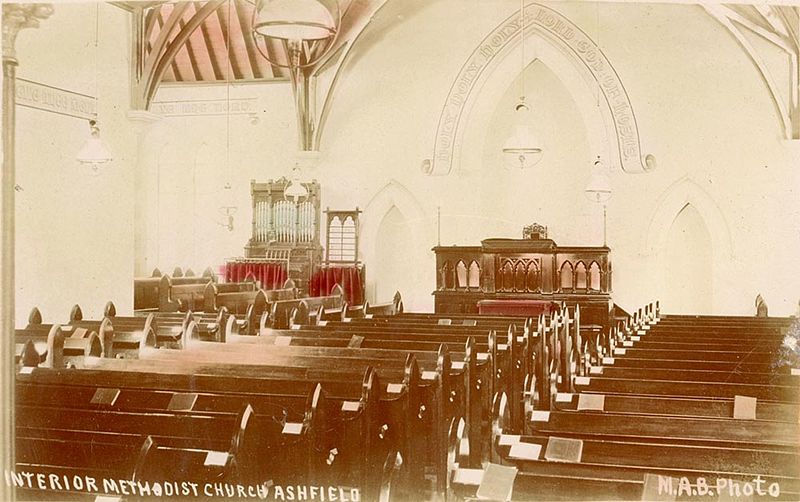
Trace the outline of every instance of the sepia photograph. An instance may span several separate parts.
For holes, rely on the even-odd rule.
[[[800,3],[792,1],[384,0],[58,0],[41,4],[1,0],[3,37],[0,301],[3,335],[0,339],[0,501],[74,501],[101,502],[236,500],[347,502],[597,501],[800,501],[800,23]]]

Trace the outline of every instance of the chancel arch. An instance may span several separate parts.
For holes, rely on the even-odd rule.
[[[624,172],[645,172],[655,167],[655,157],[642,153],[633,107],[619,75],[594,41],[576,25],[557,11],[534,3],[525,6],[525,45],[528,49],[522,64],[526,66],[537,60],[542,61],[560,76],[584,114],[583,118],[592,142],[592,150],[610,160],[611,165],[620,165]],[[508,84],[519,72],[523,46],[519,33],[521,29],[519,12],[515,12],[486,36],[467,59],[458,74],[443,105],[435,140],[433,157],[424,164],[430,174],[443,175],[461,171],[463,161],[470,158],[464,149],[475,143],[467,141],[468,125],[484,122]]]

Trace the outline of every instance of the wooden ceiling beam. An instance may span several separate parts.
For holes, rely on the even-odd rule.
[[[187,52],[188,57],[190,62],[195,81],[203,81],[203,76],[198,63],[192,41],[191,36],[187,41],[185,45]],[[180,25],[181,30],[185,29],[185,22],[182,18]]]
[[[148,106],[153,97],[164,74],[178,52],[183,46],[193,31],[199,27],[225,0],[209,0],[198,10],[196,14],[189,19],[183,30],[179,31],[176,35],[166,47],[154,68],[152,74],[145,96],[145,102]]]
[[[244,1],[234,0],[234,8],[236,12],[242,36],[254,78],[259,79],[264,78],[264,74],[259,63],[260,54],[257,53],[251,32],[252,28],[251,23],[252,16],[248,17],[247,8]]]
[[[204,41],[208,58],[214,74],[214,80],[218,81],[225,80],[225,75],[222,71],[218,62],[213,45],[210,33],[206,22],[200,25],[201,33]]]
[[[800,10],[798,7],[788,6],[773,6],[772,8],[776,13],[788,32],[788,36],[793,42],[798,51],[800,51]]]
[[[231,0],[226,0],[226,5],[222,6],[215,11],[218,19],[225,44],[227,61],[233,74],[233,80],[242,80],[244,76],[242,70],[239,60],[232,45],[231,28],[231,16],[229,16],[229,10],[231,7]]]
[[[169,39],[171,34],[182,18],[184,13],[190,5],[188,2],[174,4],[167,4],[172,6],[172,10],[162,26],[154,42],[152,42],[152,50],[145,61],[144,68],[144,75],[148,76],[152,76],[164,52],[173,45]],[[151,87],[152,82],[148,82],[147,86]],[[161,18],[161,12],[159,12],[159,18]]]

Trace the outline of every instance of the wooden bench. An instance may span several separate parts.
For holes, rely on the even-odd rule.
[[[133,412],[168,412],[177,395],[192,394],[191,407],[185,413],[217,415],[228,412],[243,400],[252,403],[256,423],[281,425],[281,421],[302,425],[301,435],[282,431],[282,435],[258,433],[258,451],[268,447],[274,454],[272,463],[265,463],[263,454],[244,459],[256,465],[260,480],[273,479],[280,483],[340,483],[349,479],[371,496],[379,491],[381,480],[374,470],[375,462],[393,458],[393,448],[405,446],[410,409],[407,404],[408,393],[388,394],[387,400],[377,401],[381,386],[374,371],[368,367],[362,379],[333,375],[336,380],[322,381],[325,388],[331,387],[331,394],[320,389],[313,379],[275,379],[260,369],[255,371],[239,365],[217,367],[221,372],[215,375],[212,366],[199,371],[196,362],[174,363],[162,368],[172,373],[151,373],[146,361],[125,361],[107,360],[98,362],[95,370],[81,370],[64,373],[37,371],[31,375],[18,375],[19,399],[36,403],[41,406],[97,408],[92,402],[97,392],[97,382],[102,380],[104,389],[115,391],[114,400],[106,409],[116,411],[124,409]],[[279,444],[286,443],[288,448],[298,449],[298,439],[308,446],[294,453],[280,453]],[[64,400],[64,386],[70,386],[71,400]],[[308,402],[314,402],[313,416],[306,407]],[[330,472],[330,479],[321,479],[319,473]],[[307,394],[310,388],[316,391],[312,401]]]
[[[158,310],[161,312],[174,312],[192,310],[200,310],[204,304],[204,294],[207,285],[213,283],[212,277],[207,277],[205,282],[198,282],[179,284],[174,284],[173,279],[166,275],[161,277],[158,289]]]
[[[326,309],[333,308],[341,308],[344,303],[343,297],[343,293],[340,287],[336,285],[333,290],[331,295],[327,296],[288,300],[279,300],[271,303],[269,311],[262,316],[259,323],[259,330],[266,327],[282,329],[288,328],[292,324],[302,323],[302,321],[308,319],[309,313],[315,312],[321,307]],[[291,322],[294,317],[295,322]],[[298,308],[302,311],[297,312]]]
[[[15,330],[16,360],[18,365],[30,367],[41,366],[53,368],[82,365],[86,356],[99,357],[103,356],[103,347],[101,341],[96,332],[81,328],[71,327],[67,330],[63,330],[57,325],[42,325]]]
[[[162,274],[159,269],[155,269],[150,277],[134,278],[134,310],[157,310],[159,306],[160,289]],[[174,269],[171,279],[172,285],[204,284],[210,280],[216,282],[216,275],[209,266],[203,273],[201,277],[195,277],[193,272],[188,276],[189,269],[185,275],[179,268]]]
[[[257,334],[260,324],[264,322],[263,317],[268,316],[272,303],[283,301],[287,298],[296,298],[297,290],[292,280],[286,280],[284,289],[274,290],[251,289],[242,285],[240,290],[231,287],[231,291],[226,291],[226,285],[209,285],[205,293],[205,303],[204,308],[205,312],[216,312],[224,308],[230,313],[238,317],[237,329],[239,333],[249,335]]]

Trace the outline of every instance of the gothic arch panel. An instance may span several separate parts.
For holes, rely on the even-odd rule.
[[[719,206],[710,194],[704,190],[695,182],[687,178],[682,178],[667,189],[657,202],[648,226],[644,250],[646,254],[657,255],[665,248],[670,229],[675,220],[688,203],[698,211],[708,228],[712,245],[718,257],[731,259],[734,251],[728,224]]]

